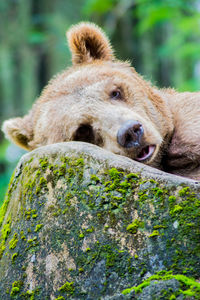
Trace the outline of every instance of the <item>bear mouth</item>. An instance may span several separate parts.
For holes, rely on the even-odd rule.
[[[146,161],[146,160],[150,159],[150,158],[153,154],[156,148],[156,146],[154,145],[148,145],[140,149],[135,159],[136,160],[140,162]]]

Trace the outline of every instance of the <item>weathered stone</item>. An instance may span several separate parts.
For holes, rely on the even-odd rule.
[[[19,163],[12,178],[4,204],[0,212],[1,235],[0,240],[0,299],[102,299],[106,300],[137,299],[200,299],[200,285],[198,281],[200,274],[200,183],[171,175],[135,162],[125,157],[118,156],[92,145],[76,142],[56,144],[40,148],[25,155]]]

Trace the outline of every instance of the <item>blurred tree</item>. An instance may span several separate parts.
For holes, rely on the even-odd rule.
[[[78,22],[81,18],[81,13],[83,2],[80,0],[68,1],[58,0],[51,2],[44,0],[0,0],[0,103],[1,107],[0,114],[0,126],[4,120],[11,117],[23,115],[31,108],[32,104],[39,94],[41,90],[53,74],[65,68],[70,64],[70,56],[66,46],[65,30],[73,23]],[[0,205],[10,176],[11,171],[16,163],[16,161],[23,152],[19,152],[17,148],[13,146],[8,146],[9,144],[2,139],[2,135],[0,135],[0,190],[1,192]],[[15,162],[9,157],[12,152],[12,157],[16,157]],[[13,152],[17,153],[14,156]],[[13,161],[9,163],[10,159]]]
[[[133,1],[129,0],[109,0],[106,5],[101,6],[101,0],[87,0],[84,9],[86,16],[94,21],[97,20],[107,31],[110,35],[120,57],[120,58],[131,59],[135,68],[146,77],[160,86],[174,86],[181,91],[188,90],[198,90],[200,85],[199,76],[195,76],[195,67],[199,66],[200,56],[200,1],[192,0],[187,1],[185,0],[137,0]]]

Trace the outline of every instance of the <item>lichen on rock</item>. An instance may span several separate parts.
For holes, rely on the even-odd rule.
[[[62,143],[40,148],[25,155],[20,162],[14,174],[1,212],[0,255],[0,290],[2,299],[146,299],[154,294],[159,296],[155,299],[198,299],[200,289],[198,281],[200,273],[199,255],[200,251],[200,196],[200,184],[194,181],[170,175],[130,160],[128,158],[115,155],[95,146],[84,143]]]

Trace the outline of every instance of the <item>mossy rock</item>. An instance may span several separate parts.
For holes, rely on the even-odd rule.
[[[91,144],[75,143],[63,143],[42,147],[25,155],[19,163],[12,178],[6,198],[0,212],[0,294],[1,299],[126,299],[200,299],[200,285],[198,281],[200,274],[200,183],[171,175],[143,165],[124,157],[117,156]]]

